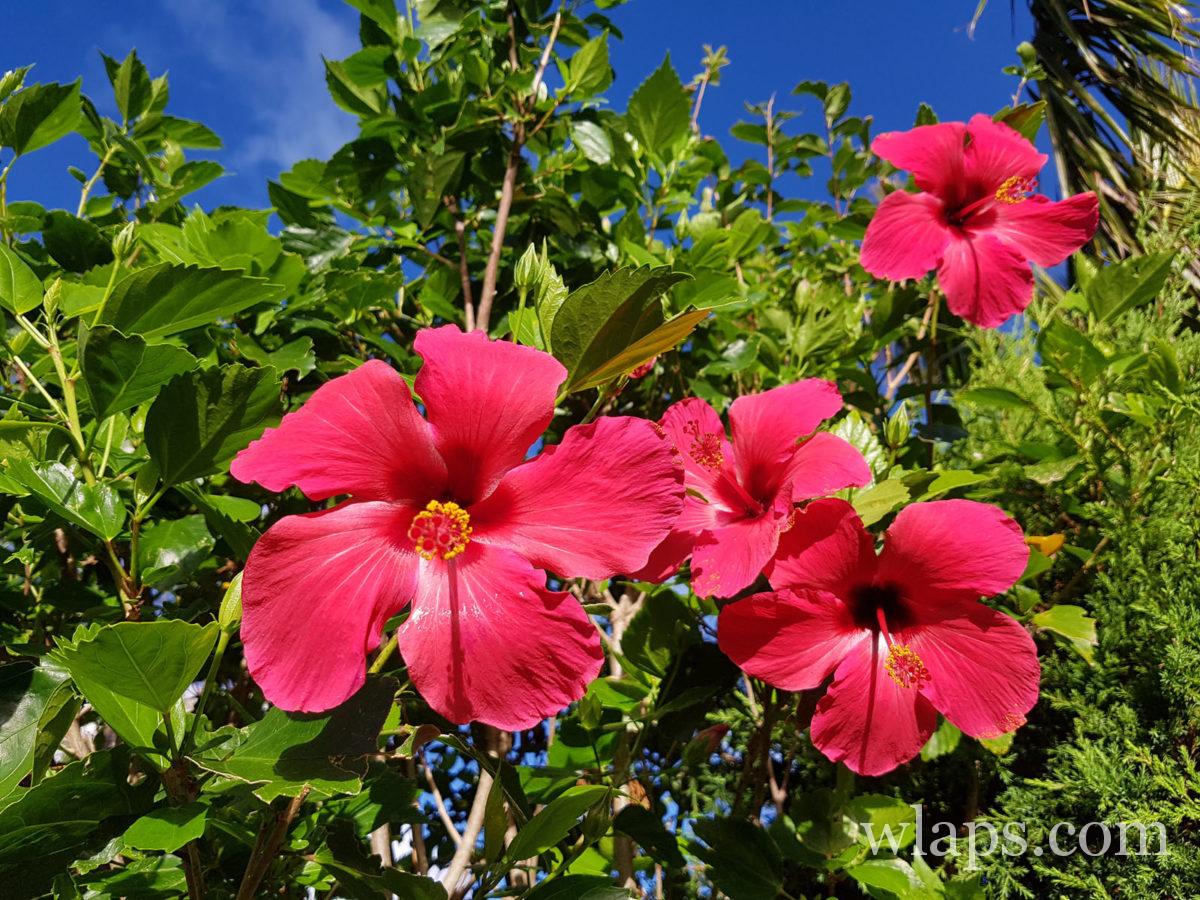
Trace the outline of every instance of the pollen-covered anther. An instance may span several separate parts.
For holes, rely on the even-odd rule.
[[[408,537],[413,541],[416,552],[429,561],[437,557],[449,560],[461,554],[469,544],[472,531],[469,513],[455,502],[431,500],[425,509],[414,516],[408,530]]]
[[[903,688],[918,688],[930,679],[929,672],[917,653],[907,646],[899,643],[892,643],[884,663],[885,669],[890,678],[899,686]]]
[[[719,470],[724,460],[721,448],[721,439],[717,434],[709,432],[701,433],[699,422],[691,421],[684,426],[684,430],[693,437],[688,452],[692,459],[701,466],[712,471]]]
[[[1022,202],[1037,189],[1037,179],[1033,177],[1019,176],[1012,176],[1004,181],[997,190],[995,196],[997,201],[1008,204],[1016,204]]]

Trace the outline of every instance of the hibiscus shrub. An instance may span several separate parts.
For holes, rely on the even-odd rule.
[[[168,86],[134,54],[105,61],[112,89],[92,100],[75,85],[32,83],[28,67],[0,79],[0,301],[5,321],[0,493],[5,508],[0,706],[0,896],[121,897],[780,897],[1189,896],[1200,879],[1195,843],[1200,652],[1195,317],[1187,255],[1200,223],[1186,208],[1123,260],[1096,254],[1097,192],[1056,201],[1038,192],[1040,101],[944,123],[922,106],[912,130],[875,136],[844,83],[800,82],[797,101],[823,125],[803,134],[776,104],[753,107],[728,142],[704,134],[703,94],[717,85],[725,53],[710,50],[688,86],[666,59],[617,111],[609,100],[611,21],[540,3],[418,3],[415,19],[386,0],[355,0],[363,49],[325,66],[331,96],[361,128],[330,160],[302,160],[267,185],[271,209],[201,208],[188,196],[221,174],[215,133],[168,110]],[[1057,820],[1161,822],[1169,831],[1165,852],[1145,857],[977,854],[913,847],[916,806],[929,823],[1025,822],[1031,848]],[[6,189],[28,155],[74,132],[88,142],[76,210],[49,210]]]

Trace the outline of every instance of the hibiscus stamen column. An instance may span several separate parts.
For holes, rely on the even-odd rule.
[[[903,688],[918,688],[929,679],[929,673],[919,655],[908,646],[895,641],[889,631],[883,606],[877,606],[876,611],[876,620],[888,648],[888,654],[884,662],[885,671],[896,684]]]

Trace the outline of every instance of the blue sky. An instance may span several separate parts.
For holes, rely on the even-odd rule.
[[[357,49],[357,12],[335,0],[132,0],[100,6],[73,0],[8,4],[2,69],[36,62],[32,80],[69,81],[82,74],[85,90],[104,112],[114,111],[98,51],[121,57],[134,46],[154,76],[170,70],[172,114],[202,120],[224,138],[225,148],[213,155],[232,173],[192,197],[205,205],[228,203],[256,207],[267,206],[265,181],[303,157],[326,157],[356,133],[354,118],[336,108],[326,93],[320,56],[343,57]],[[704,132],[722,137],[744,113],[743,101],[762,101],[775,92],[780,105],[807,110],[794,128],[818,130],[820,114],[810,100],[790,97],[791,88],[800,80],[850,81],[854,93],[853,112],[875,116],[876,131],[909,128],[919,102],[930,103],[942,119],[964,119],[978,111],[994,111],[1007,103],[1015,84],[999,70],[1015,60],[1015,44],[1029,36],[1030,22],[1022,2],[1013,19],[1008,2],[991,1],[972,38],[967,31],[976,0],[858,0],[761,0],[736,4],[714,0],[635,0],[611,13],[625,39],[613,42],[611,54],[617,78],[610,95],[620,105],[668,51],[685,82],[698,70],[703,44],[726,45],[732,64],[724,70],[720,87],[707,92],[702,119]],[[65,166],[89,160],[82,139],[72,138],[23,159],[14,169],[9,197],[74,209],[79,187]]]

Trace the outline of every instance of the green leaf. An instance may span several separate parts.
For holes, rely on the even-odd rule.
[[[881,890],[904,900],[917,900],[917,898],[934,898],[938,895],[926,888],[909,863],[903,859],[869,859],[846,870],[848,874],[864,888]],[[873,892],[871,896],[881,896]]]
[[[124,121],[129,121],[143,114],[150,107],[153,91],[151,79],[145,66],[139,59],[135,50],[131,50],[125,59],[119,63],[111,57],[101,54],[108,77],[113,88],[116,103]]]
[[[1090,661],[1093,656],[1093,649],[1098,643],[1095,619],[1089,617],[1081,607],[1067,604],[1059,604],[1034,615],[1031,621],[1035,625],[1068,640],[1084,658]]]
[[[1166,251],[1144,256],[1135,257],[1103,267],[1089,282],[1085,294],[1088,305],[1094,315],[1102,322],[1111,322],[1126,312],[1152,301],[1160,292],[1170,274],[1175,252]]]
[[[0,810],[0,896],[17,899],[38,896],[47,891],[53,878],[68,868],[73,861],[98,850],[148,808],[156,788],[155,779],[147,779],[135,787],[129,784],[129,754],[116,750],[94,752],[83,760],[74,762],[32,788],[20,792],[16,800]]]
[[[139,334],[146,338],[156,338],[216,322],[261,303],[277,300],[284,294],[284,288],[260,278],[244,275],[239,271],[162,263],[136,271],[119,281],[104,307],[100,323],[109,325],[127,335]]]
[[[668,868],[681,869],[685,867],[686,861],[680,851],[677,837],[667,830],[660,817],[639,805],[630,805],[623,808],[612,821],[614,830],[633,838],[652,859]]]
[[[40,721],[54,695],[67,679],[65,672],[23,661],[0,667],[0,794],[0,798],[7,796],[32,769]]]
[[[852,503],[864,525],[871,525],[883,518],[909,499],[909,490],[900,479],[889,479],[854,493]]]
[[[453,182],[457,181],[461,175],[466,156],[457,150],[422,155],[413,160],[409,168],[407,184],[417,221],[422,227],[428,226],[442,206],[443,198]]]
[[[1008,125],[1016,130],[1031,142],[1035,141],[1038,132],[1045,118],[1046,105],[1045,101],[1040,100],[1033,103],[1021,104],[1015,107],[1007,108],[996,114],[993,119]]]
[[[583,785],[569,788],[553,800],[520,829],[508,848],[508,858],[515,860],[526,859],[543,853],[563,840],[586,812],[600,802],[606,801],[610,794],[609,788],[601,785]]]
[[[199,362],[185,349],[168,344],[149,344],[139,335],[127,336],[109,326],[99,326],[81,335],[79,354],[84,383],[96,418],[102,420],[113,414],[133,407],[154,397],[161,387],[177,375],[195,368]]]
[[[673,156],[676,145],[686,137],[690,130],[690,103],[688,95],[670,62],[669,53],[659,68],[638,87],[630,99],[626,115],[630,130],[645,150],[662,163],[670,160]]]
[[[1016,393],[1008,389],[992,387],[982,387],[959,391],[954,397],[960,402],[967,405],[984,408],[1007,409],[1027,409],[1031,406],[1026,400]]]
[[[146,444],[165,484],[175,484],[207,475],[223,467],[279,414],[279,383],[274,369],[229,365],[220,368],[188,372],[177,376],[163,388],[149,410],[145,428]]]
[[[708,846],[692,842],[691,852],[706,863],[708,875],[715,886],[735,900],[775,900],[783,886],[783,869],[779,851],[771,837],[762,829],[746,821],[734,819],[697,820],[693,830]]]
[[[45,247],[50,256],[64,268],[72,272],[85,272],[96,267],[110,263],[113,259],[111,242],[105,238],[98,227],[88,220],[79,218],[63,210],[54,210],[47,215],[42,227],[42,231]]]
[[[126,831],[123,837],[125,846],[137,850],[152,850],[173,852],[192,840],[200,838],[204,833],[207,810],[205,805],[193,802],[183,806],[158,809],[151,811],[134,822]]]
[[[620,268],[568,294],[550,321],[550,344],[554,354],[566,367],[569,374],[563,390],[574,391],[605,383],[672,347],[694,328],[696,323],[707,315],[707,311],[690,311],[665,322],[660,295],[689,276],[664,267]]]
[[[355,772],[346,767],[354,760],[376,752],[378,735],[391,707],[397,683],[392,678],[370,678],[362,689],[336,709],[321,715],[290,713],[272,707],[260,721],[242,729],[240,742],[229,755],[200,756],[197,761],[203,768],[224,776],[256,785],[255,794],[268,802],[277,796],[297,796],[307,783],[315,794],[328,797],[338,793],[354,793],[358,789],[365,762]]]
[[[106,540],[113,540],[118,536],[124,523],[126,510],[117,491],[110,485],[102,483],[89,485],[80,479],[63,463],[10,458],[7,473],[46,506],[69,522],[79,526]]]
[[[1089,384],[1108,364],[1105,356],[1082,332],[1058,318],[1044,328],[1039,335],[1038,342],[1040,351],[1045,359],[1062,375],[1074,374],[1077,379]]]
[[[139,569],[143,583],[159,588],[170,587],[179,583],[207,557],[215,543],[206,526],[204,515],[195,514],[180,519],[154,522],[143,530],[138,546]]]
[[[992,475],[978,473],[967,470],[948,470],[939,472],[920,497],[924,501],[958,488],[972,485],[991,480]]]
[[[887,464],[887,455],[882,444],[869,424],[857,410],[852,409],[830,429],[833,434],[847,441],[859,451],[873,473],[881,472]]]
[[[80,79],[69,85],[50,83],[32,85],[10,97],[0,109],[0,145],[11,148],[19,156],[51,144],[74,130],[81,118]]]
[[[149,707],[162,714],[167,713],[196,677],[215,644],[220,628],[215,622],[202,626],[178,620],[160,620],[151,622],[123,622],[102,627],[85,639],[60,643],[54,657],[69,671],[73,678],[101,682],[119,695]]]
[[[846,814],[858,825],[860,842],[868,844],[881,841],[891,849],[887,843],[889,834],[897,841],[897,849],[912,844],[916,837],[916,822],[914,809],[903,800],[880,794],[868,793],[858,795],[851,799],[846,806]]]
[[[575,874],[542,882],[525,895],[526,900],[628,900],[636,895],[615,885],[607,875],[590,875]]]
[[[604,33],[581,46],[570,59],[568,65],[569,76],[565,89],[573,95],[572,100],[579,100],[596,95],[606,89],[612,83],[612,71],[609,60],[607,33]]]
[[[608,133],[602,125],[588,120],[572,120],[570,127],[572,140],[588,160],[598,165],[605,166],[611,162],[613,154],[613,145]]]
[[[920,754],[923,761],[931,761],[954,751],[961,741],[962,732],[947,719],[943,718],[938,728],[930,737],[922,749]]]
[[[23,314],[41,305],[43,294],[43,284],[19,256],[6,245],[0,243],[0,306],[12,313]]]

